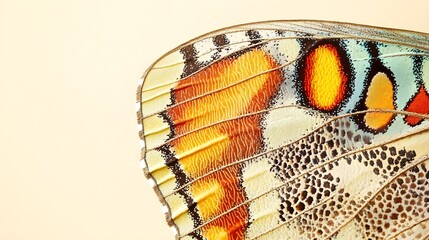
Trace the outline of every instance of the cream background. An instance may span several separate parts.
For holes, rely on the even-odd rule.
[[[139,146],[134,109],[137,80],[151,63],[167,51],[192,38],[212,30],[236,24],[263,20],[284,19],[320,19],[344,21],[429,32],[429,1],[398,0],[382,1],[369,0],[351,1],[285,1],[196,1],[68,0],[10,1],[0,0],[0,239],[17,240],[31,239],[58,240],[174,239],[164,220],[160,205],[139,168]]]

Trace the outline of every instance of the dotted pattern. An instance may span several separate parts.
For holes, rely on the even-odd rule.
[[[365,196],[359,203],[354,200],[349,200],[350,194],[344,191],[344,189],[340,189],[336,195],[327,199],[330,199],[325,202],[313,208],[307,213],[302,216],[298,217],[299,226],[301,227],[302,231],[307,233],[308,239],[319,239],[327,236],[338,226],[340,222],[354,215],[359,209],[362,205],[364,201],[369,198],[369,195]]]
[[[399,150],[394,147],[381,146],[380,148],[373,149],[360,152],[347,159],[347,163],[350,164],[354,161],[358,161],[366,167],[371,167],[375,175],[381,175],[385,179],[396,174],[399,170],[403,168],[413,160],[416,155],[415,151],[407,151],[403,149]]]
[[[371,143],[372,135],[367,133],[357,133],[352,127],[349,118],[344,118],[333,121],[324,127],[319,129],[309,136],[297,142],[288,145],[271,156],[272,171],[276,172],[278,177],[283,180],[286,180],[308,169],[325,162],[326,160],[331,159],[352,150],[361,148]],[[328,164],[328,168],[332,168],[334,163],[332,164]]]
[[[428,239],[429,237],[429,220],[427,220],[423,222],[418,224],[417,225],[395,235],[398,235],[394,238],[392,238],[396,240],[399,239]]]
[[[286,221],[290,219],[294,216],[305,210],[311,206],[320,203],[322,199],[330,197],[333,192],[337,189],[337,185],[341,179],[338,178],[334,179],[331,174],[327,173],[324,169],[320,172],[318,171],[314,174],[306,178],[302,181],[293,181],[288,187],[281,189],[280,194],[283,199],[280,212],[280,217],[282,221]]]
[[[429,218],[429,171],[424,163],[413,168],[400,176],[381,191],[358,216],[357,218],[365,232],[365,236],[372,239],[384,239],[390,236],[399,234],[418,222],[420,220]],[[407,234],[413,234],[411,231]]]
[[[283,224],[293,224],[299,227],[303,234],[307,235],[308,239],[319,239],[337,234],[334,230],[346,224],[353,219],[361,230],[360,237],[365,236],[372,239],[384,238],[393,234],[393,228],[397,232],[413,223],[417,219],[426,218],[429,211],[429,185],[427,181],[429,174],[424,165],[417,167],[398,178],[394,178],[397,174],[415,160],[416,152],[385,145],[357,152],[340,158],[340,155],[363,147],[371,143],[372,135],[351,130],[355,127],[346,118],[334,121],[310,135],[273,153],[271,171],[275,172],[277,177],[286,183],[278,192],[282,202],[279,211],[279,218]],[[330,172],[341,163],[350,165],[357,163],[371,169],[373,174],[380,177],[379,186],[388,186],[379,193],[368,192],[362,198],[352,199],[351,193],[340,187],[341,179]],[[395,205],[395,196],[403,200]],[[396,179],[394,183],[388,184],[392,178]],[[390,197],[386,196],[386,191],[391,191]],[[337,157],[337,161],[326,163]],[[405,212],[411,213],[405,216]]]

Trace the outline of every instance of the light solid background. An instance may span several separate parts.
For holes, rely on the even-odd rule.
[[[429,1],[398,0],[380,1],[371,0],[349,1],[334,0],[314,1],[303,0],[295,1],[232,1],[222,0],[214,1],[80,0],[0,0],[0,239],[15,240],[101,240],[174,239],[165,222],[157,197],[147,183],[138,164],[140,155],[135,112],[135,93],[138,80],[146,68],[161,55],[180,44],[203,33],[236,24],[265,20],[288,19],[315,19],[343,21],[429,32]]]

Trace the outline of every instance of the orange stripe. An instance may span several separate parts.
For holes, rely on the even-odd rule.
[[[248,78],[279,66],[275,61],[262,50],[254,49],[236,57],[230,57],[213,64],[194,75],[181,81],[175,89],[173,95],[177,104],[183,102],[191,98],[206,94],[233,84],[235,85],[189,102],[181,104],[167,111],[173,123],[176,135],[180,135],[198,128],[247,113],[262,110],[266,108],[271,97],[275,94],[282,79],[281,72],[277,70],[251,78],[241,83],[238,83]],[[219,167],[254,155],[260,149],[262,134],[260,127],[261,116],[253,116],[213,125],[205,129],[182,137],[174,141],[170,145],[185,173],[192,179]],[[202,221],[206,221],[246,200],[245,193],[241,186],[238,178],[240,171],[239,166],[234,166],[211,175],[190,186],[191,197],[200,201],[197,204]],[[235,211],[206,225],[203,229],[203,235],[212,239],[243,239],[248,219],[247,206],[243,206]],[[216,208],[212,206],[213,201],[217,203]],[[217,193],[209,193],[217,189]]]

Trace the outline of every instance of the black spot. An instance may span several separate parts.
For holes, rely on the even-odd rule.
[[[290,202],[288,202],[287,207],[287,211],[291,214],[293,214],[295,210],[294,209],[294,208],[290,206]]]
[[[361,136],[360,135],[356,135],[354,138],[355,143],[356,142],[359,142],[361,140]]]
[[[369,151],[371,158],[376,158],[376,155],[374,151],[373,150],[370,150],[370,153]]]
[[[222,35],[218,35],[213,38],[213,42],[216,47],[222,47],[230,43],[229,39],[227,38],[225,34],[220,34]]]
[[[368,152],[366,151],[364,151],[363,154],[364,158],[368,160],[369,158]]]
[[[283,211],[279,211],[280,213],[280,217],[281,221],[285,222],[287,220],[283,217],[284,213]]]
[[[347,136],[349,140],[351,140],[353,136],[353,133],[351,131],[347,131]]]
[[[352,159],[348,157],[347,156],[346,161],[350,166],[351,164]]]
[[[333,140],[329,140],[329,141],[325,143],[327,144],[329,148],[333,148],[334,144]]]
[[[379,169],[378,168],[374,168],[373,171],[376,175],[379,175]]]
[[[184,78],[199,70],[202,66],[202,64],[198,63],[196,58],[197,54],[195,47],[191,44],[192,45],[188,45],[182,48],[180,51],[183,55],[184,56],[185,64],[181,78]]]
[[[406,156],[408,159],[412,159],[416,156],[416,152],[414,151],[408,151],[406,154]]]
[[[313,203],[313,197],[309,196],[306,200],[307,204],[310,205]]]
[[[319,160],[316,156],[315,159],[314,157],[312,161],[314,165],[317,165],[319,162]]]
[[[371,142],[371,140],[369,136],[365,136],[364,135],[363,140],[365,144],[370,144]]]
[[[401,168],[405,167],[407,162],[408,162],[408,159],[405,158],[400,161],[400,166]]]
[[[296,207],[297,211],[301,211],[300,212],[304,210],[305,208],[305,207],[304,203],[300,202],[296,205]]]
[[[389,150],[391,155],[394,156],[396,155],[396,148],[394,147],[390,147]]]
[[[253,45],[254,44],[260,43],[261,41],[261,36],[258,31],[254,30],[250,30],[246,31],[245,35],[252,41],[249,42]]]

